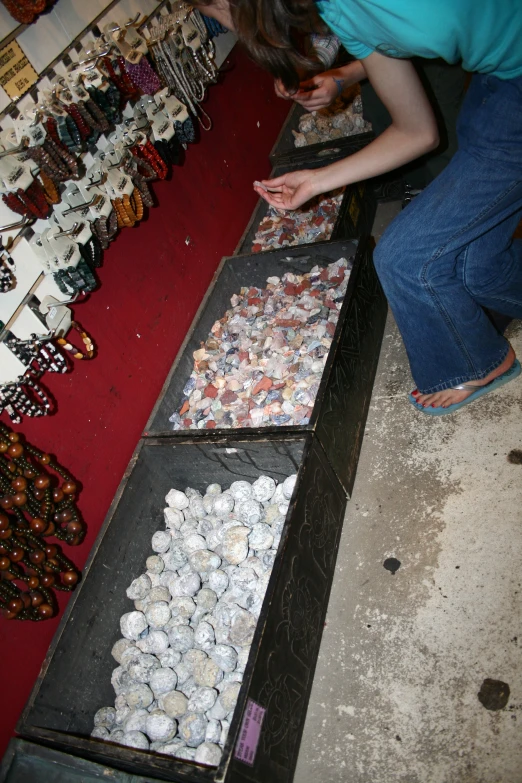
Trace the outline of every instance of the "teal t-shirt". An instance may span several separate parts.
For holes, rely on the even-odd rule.
[[[350,53],[358,59],[363,59],[375,51],[391,57],[408,58],[415,56],[427,58],[441,58],[450,63],[462,63],[465,70],[495,75],[504,80],[522,76],[522,0],[318,0],[317,7],[320,15]]]

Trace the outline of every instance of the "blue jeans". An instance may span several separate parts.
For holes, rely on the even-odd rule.
[[[488,308],[515,318],[522,318],[522,240],[511,240],[522,214],[522,77],[508,81],[485,75],[474,75],[460,113],[457,127],[459,148],[448,166],[390,225],[376,248],[374,263],[405,344],[414,380],[421,393],[431,393],[485,377],[503,362],[509,349],[506,339],[498,333],[483,309]]]

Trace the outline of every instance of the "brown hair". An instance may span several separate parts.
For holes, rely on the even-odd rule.
[[[306,34],[325,31],[326,27],[320,18],[313,0],[229,0],[230,9],[236,33],[254,61],[270,72],[275,78],[280,79],[289,91],[295,91],[299,88],[300,72],[316,72],[322,67],[316,58],[306,55],[304,41]],[[198,5],[212,5],[212,0],[198,0]]]

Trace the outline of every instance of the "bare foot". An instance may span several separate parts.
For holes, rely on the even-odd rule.
[[[425,407],[441,407],[446,408],[454,404],[461,402],[471,395],[474,391],[447,389],[442,391],[431,394],[420,394],[416,389],[412,393],[417,402]],[[482,380],[472,380],[468,384],[479,387],[486,385],[493,380],[507,371],[512,365],[516,357],[513,348],[510,346],[506,359],[498,367]]]

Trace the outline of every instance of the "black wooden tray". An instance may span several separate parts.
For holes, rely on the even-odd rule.
[[[259,439],[247,442],[230,438],[209,442],[142,439],[137,447],[91,553],[80,585],[70,601],[16,731],[25,738],[109,767],[153,779],[197,783],[212,781],[227,783],[289,783],[293,777],[326,611],[347,498],[317,439],[309,434],[291,439]],[[298,470],[298,477],[258,624],[221,765],[216,769],[89,738],[96,709],[115,703],[110,678],[116,664],[109,652],[119,636],[119,618],[130,607],[124,590],[143,569],[153,533],[163,526],[164,499],[170,487],[203,489],[214,480],[226,486],[238,479],[252,480],[265,473],[278,480]],[[246,711],[251,701],[266,710],[252,766],[235,757]]]
[[[364,181],[346,186],[338,215],[332,232],[331,241],[353,239],[371,235],[376,209],[376,203],[372,189]],[[319,168],[342,159],[361,148],[347,150],[341,145],[337,145],[334,152],[326,159],[319,156],[298,156],[277,164],[272,171],[270,177],[274,178],[290,171]],[[254,238],[261,222],[268,212],[269,206],[265,200],[260,197],[248,224],[235,250],[234,255],[251,254]],[[299,247],[311,247],[315,242]],[[272,251],[263,251],[262,255]]]
[[[358,242],[327,242],[253,255],[224,258],[220,265],[173,365],[143,433],[145,437],[181,437],[206,438],[227,436],[246,438],[262,434],[277,437],[316,430],[336,473],[348,494],[352,491],[384,328],[387,310],[387,304],[373,267],[371,242],[367,239]],[[282,276],[286,272],[305,273],[316,265],[324,266],[340,258],[353,256],[355,261],[309,425],[246,429],[184,430],[173,432],[169,418],[179,407],[183,388],[193,369],[193,353],[207,337],[214,322],[221,317],[230,306],[230,297],[244,286],[263,286],[270,275]]]
[[[114,769],[110,769],[106,767],[54,749],[20,739],[13,739],[9,745],[0,768],[0,783],[98,783],[102,780],[106,783],[149,783],[150,778],[139,777]]]
[[[311,158],[318,156],[328,162],[332,162],[329,158],[335,154],[335,148],[342,146],[346,150],[345,155],[349,155],[365,146],[375,138],[373,132],[363,132],[338,139],[334,139],[302,147],[296,147],[294,143],[294,136],[292,131],[299,131],[299,123],[302,116],[309,112],[299,104],[293,103],[269,156],[270,161],[274,166],[293,158],[303,156]]]

